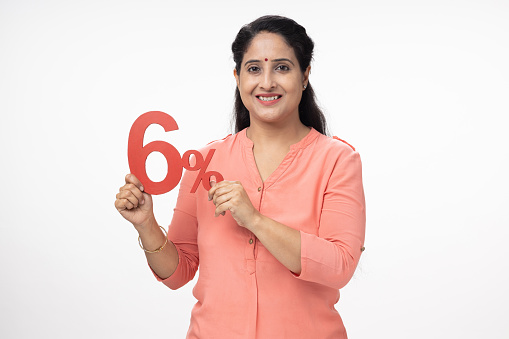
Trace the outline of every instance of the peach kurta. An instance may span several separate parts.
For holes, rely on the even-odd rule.
[[[201,152],[205,155],[212,148],[216,150],[208,169],[220,172],[225,180],[240,181],[255,207],[264,215],[301,232],[301,274],[297,276],[276,260],[251,232],[237,224],[228,212],[224,216],[214,217],[214,205],[201,185],[193,195],[190,191],[198,173],[187,171],[182,180],[177,203],[167,237],[175,244],[179,257],[179,263],[174,274],[161,282],[173,289],[181,287],[193,278],[199,266],[199,278],[192,292],[198,301],[192,311],[188,338],[293,338],[346,338],[346,332],[340,316],[334,307],[339,299],[339,291],[351,278],[359,260],[365,232],[365,203],[362,182],[361,160],[358,153],[346,143],[323,135],[312,128],[307,136],[294,145],[274,173],[263,183],[257,169],[253,153],[253,143],[246,135],[246,130],[209,144]]]

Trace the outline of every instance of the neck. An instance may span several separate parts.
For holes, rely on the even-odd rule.
[[[252,121],[246,132],[247,132],[247,137],[253,141],[253,144],[259,147],[271,146],[271,148],[276,147],[283,147],[287,148],[303,139],[309,132],[310,128],[302,124],[299,119],[298,123],[278,125],[263,123],[256,121]]]

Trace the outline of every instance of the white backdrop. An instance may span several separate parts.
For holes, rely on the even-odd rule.
[[[0,1],[0,142],[2,193],[0,199],[0,338],[184,338],[189,322],[194,281],[175,292],[156,282],[137,243],[137,232],[114,210],[115,195],[128,171],[127,140],[130,127],[138,115],[154,109],[172,114],[181,130],[165,134],[160,127],[150,127],[145,140],[167,140],[182,153],[228,134],[235,85],[230,45],[241,26],[264,14],[287,15],[306,27],[316,46],[310,81],[328,117],[332,133],[354,145],[361,155],[367,204],[366,248],[357,271],[337,305],[351,338],[509,338],[509,306],[506,239],[509,235],[507,121],[503,119],[509,112],[509,2],[491,0],[371,1],[278,1],[272,2],[204,1]],[[155,197],[155,213],[161,225],[169,225],[177,192]],[[165,171],[162,155],[150,155],[148,165],[152,179],[163,179]]]

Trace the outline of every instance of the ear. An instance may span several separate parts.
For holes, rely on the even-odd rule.
[[[303,85],[307,86],[309,80],[309,76],[311,67],[309,66],[308,66],[303,74]]]
[[[239,87],[240,81],[239,76],[236,69],[234,69],[233,72],[235,78],[237,83],[237,87]]]

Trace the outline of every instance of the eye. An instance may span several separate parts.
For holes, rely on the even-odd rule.
[[[246,70],[250,73],[255,73],[260,71],[260,68],[257,66],[251,66]]]
[[[288,71],[291,69],[288,66],[284,65],[278,65],[276,68],[276,70],[284,71]]]

